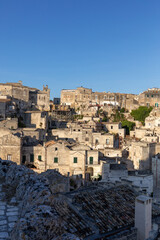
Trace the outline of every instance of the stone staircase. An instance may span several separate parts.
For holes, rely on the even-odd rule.
[[[4,193],[2,190],[2,182],[0,185],[0,240],[10,240],[10,233],[12,230],[15,224],[18,219],[18,207],[15,198],[12,198],[10,202],[4,201],[5,194]]]

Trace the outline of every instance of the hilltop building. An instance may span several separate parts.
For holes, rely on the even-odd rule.
[[[82,87],[78,87],[77,89],[73,90],[62,90],[61,93],[61,104],[64,105],[69,105],[74,108],[78,109],[80,107],[84,108],[87,106],[91,105],[98,104],[102,106],[112,105],[113,106],[118,106],[122,108],[127,108],[127,106],[131,105],[131,102],[134,103],[134,98],[135,100],[136,95],[132,94],[114,93],[108,92],[92,92],[92,89],[90,89]]]
[[[143,106],[147,106],[158,107],[160,106],[160,88],[149,88],[149,89],[140,94],[139,93],[138,100],[139,104]]]

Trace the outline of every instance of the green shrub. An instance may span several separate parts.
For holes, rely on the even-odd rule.
[[[144,126],[145,122],[145,118],[149,116],[149,114],[152,110],[153,109],[152,107],[140,106],[138,109],[134,110],[132,110],[131,115],[134,119],[135,120],[137,120],[140,121]]]
[[[129,135],[130,131],[133,130],[133,129],[135,125],[135,123],[127,120],[123,120],[125,121],[122,121],[122,128],[125,128],[126,130],[126,135]]]
[[[121,108],[123,109],[120,109],[120,113],[124,113],[125,112],[125,108]]]

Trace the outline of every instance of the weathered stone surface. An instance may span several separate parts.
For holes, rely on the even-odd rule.
[[[7,225],[1,225],[0,227],[0,231],[7,231]]]
[[[0,237],[3,238],[8,238],[9,237],[8,232],[0,232]]]
[[[0,206],[0,211],[3,210],[5,210],[6,207],[4,206]]]
[[[18,214],[18,212],[7,212],[6,215],[9,216],[17,216]]]
[[[11,239],[14,240],[23,240],[21,239],[30,240],[30,239],[39,240],[58,239],[57,236],[58,236],[62,239],[66,240],[70,238],[62,238],[62,235],[66,232],[63,226],[63,221],[57,213],[54,207],[53,201],[53,197],[52,193],[57,192],[57,184],[53,181],[55,172],[54,171],[50,171],[47,173],[39,175],[31,170],[23,166],[19,166],[14,163],[10,161],[4,161],[0,160],[0,175],[2,172],[3,181],[2,190],[5,195],[5,200],[9,201],[7,204],[0,200],[1,211],[1,215],[5,213],[6,219],[1,216],[0,221],[0,226],[3,226],[3,231],[2,238],[7,238],[9,233]],[[63,177],[59,176],[61,179],[60,184],[66,183],[66,177],[63,182]],[[10,206],[18,203],[16,202],[20,202],[18,206]],[[6,231],[6,225],[8,231]]]
[[[18,217],[16,216],[9,216],[8,219],[9,222],[14,222],[18,220]]]
[[[11,206],[7,208],[7,212],[18,211],[18,208],[17,207],[13,207]]]
[[[4,215],[4,210],[0,210],[0,215]]]
[[[7,224],[7,221],[5,220],[1,220],[0,222],[0,226],[3,225]]]

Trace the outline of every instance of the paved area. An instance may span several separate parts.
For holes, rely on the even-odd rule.
[[[2,184],[0,184],[0,240],[10,240],[10,236],[9,238],[10,232],[13,228],[15,224],[15,223],[18,219],[18,206],[17,208],[15,200],[14,198],[12,199],[10,204],[6,203],[8,202],[2,201],[4,194],[2,191]]]

